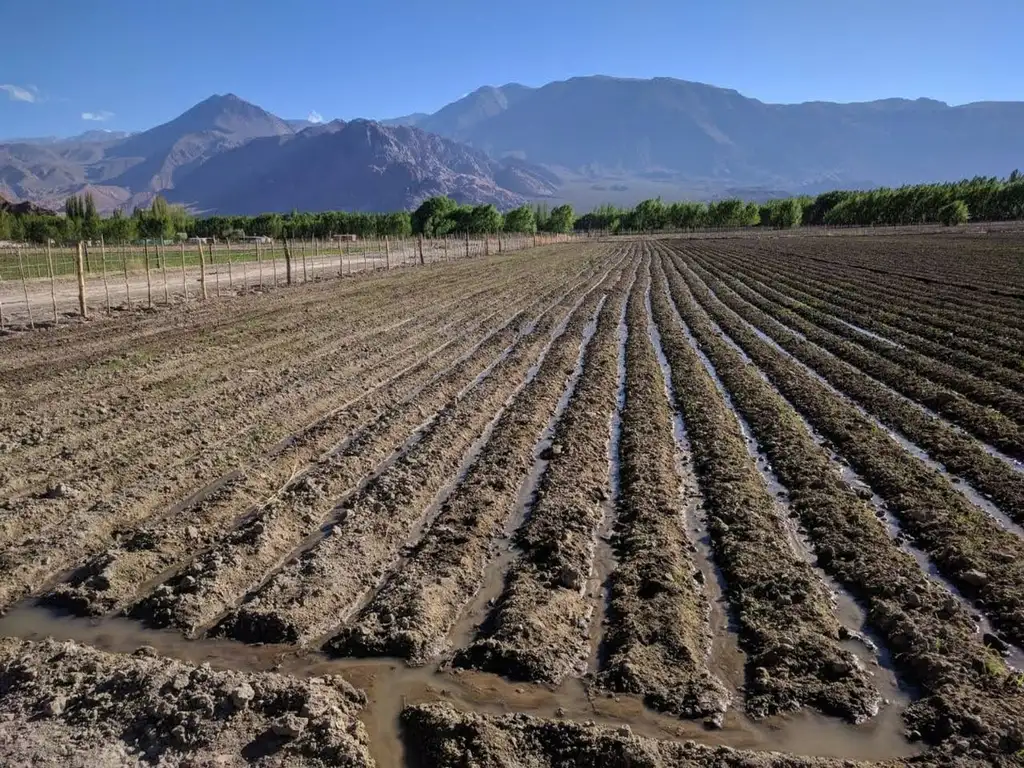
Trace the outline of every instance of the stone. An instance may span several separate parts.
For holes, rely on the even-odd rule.
[[[65,711],[67,704],[67,700],[65,696],[58,694],[45,703],[44,710],[47,715],[54,717],[60,716]]]
[[[575,591],[582,590],[584,581],[578,570],[569,566],[564,566],[559,575],[559,584],[563,587]]]
[[[309,721],[305,718],[299,717],[293,714],[286,714],[273,722],[271,729],[275,735],[287,738],[294,738],[299,736],[304,730]]]
[[[1009,645],[994,633],[983,633],[983,641],[984,645],[994,650],[1003,656],[1009,652]]]
[[[230,692],[230,698],[235,707],[241,709],[246,707],[255,697],[255,690],[246,682],[245,681]]]
[[[61,499],[70,495],[70,490],[68,486],[62,482],[58,482],[47,489],[44,495],[48,499]]]
[[[973,587],[980,588],[986,586],[989,581],[989,577],[987,573],[976,569],[971,569],[961,573],[961,579],[966,583]]]

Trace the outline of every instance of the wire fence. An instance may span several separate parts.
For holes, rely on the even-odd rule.
[[[0,332],[28,329],[85,319],[93,315],[152,309],[273,289],[278,287],[484,257],[577,239],[575,235],[538,234],[534,235],[503,234],[499,236],[470,237],[365,239],[358,241],[316,239],[234,243],[194,242],[137,245],[82,242],[73,247],[13,247],[0,249]]]

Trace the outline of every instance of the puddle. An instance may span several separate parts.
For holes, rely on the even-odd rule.
[[[493,714],[521,712],[541,717],[593,722],[613,728],[627,723],[635,733],[653,738],[695,741],[706,745],[862,760],[879,760],[908,757],[922,753],[924,747],[906,742],[899,712],[889,707],[880,717],[857,727],[807,711],[755,723],[738,711],[727,712],[722,730],[707,731],[700,724],[653,713],[634,697],[593,695],[579,679],[571,679],[556,687],[506,681],[494,675],[474,671],[408,667],[402,661],[385,659],[362,660],[332,659],[318,653],[287,646],[251,646],[225,639],[187,640],[176,632],[144,629],[139,624],[123,619],[88,620],[57,616],[42,608],[21,606],[0,619],[0,636],[37,640],[49,637],[62,641],[73,640],[107,652],[129,654],[146,645],[160,655],[194,664],[208,663],[213,669],[259,672],[272,671],[297,677],[338,674],[368,694],[368,705],[359,715],[370,736],[370,751],[379,765],[398,766],[405,762],[405,749],[400,739],[399,714],[406,705],[444,700],[462,709]]]

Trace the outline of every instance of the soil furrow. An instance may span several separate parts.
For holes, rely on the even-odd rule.
[[[15,434],[41,417],[52,423],[74,418],[74,441],[62,440],[61,450],[74,450],[76,446],[94,440],[103,444],[112,425],[116,426],[125,409],[136,407],[148,393],[157,394],[167,401],[195,399],[191,392],[203,391],[204,398],[186,409],[192,418],[199,420],[194,406],[216,405],[223,395],[233,400],[271,373],[277,375],[290,364],[295,342],[294,334],[301,334],[309,363],[317,344],[329,343],[340,349],[373,349],[367,343],[406,326],[416,327],[417,316],[405,316],[400,307],[416,297],[401,294],[396,304],[385,307],[359,299],[345,318],[357,332],[340,338],[332,331],[309,333],[318,328],[317,318],[332,314],[333,303],[324,308],[290,307],[253,319],[244,314],[237,324],[225,329],[203,327],[200,334],[191,327],[170,339],[159,338],[160,344],[132,344],[130,354],[105,356],[81,365],[79,375],[31,379],[18,387],[26,398],[22,417],[9,423]],[[77,377],[96,384],[96,391],[82,390],[74,401],[60,401],[52,408],[53,395],[48,382],[59,381],[61,388],[85,389],[76,385]],[[457,299],[438,307],[428,307],[419,312],[422,320],[445,320],[446,312],[461,305]],[[13,455],[25,459],[30,469],[50,446],[44,441],[35,449],[23,447]],[[33,407],[31,396],[37,384],[45,385],[37,406]],[[468,297],[484,295],[485,286],[476,288]],[[182,387],[183,373],[189,372],[188,387]],[[211,353],[215,354],[219,365],[211,366]],[[253,367],[253,360],[262,360],[258,371]],[[107,377],[94,375],[109,368]]]
[[[1020,415],[1020,397],[1024,389],[1024,373],[1019,355],[1019,345],[1009,343],[1007,348],[994,349],[979,342],[964,339],[951,328],[952,317],[944,330],[938,327],[938,310],[929,313],[919,321],[910,321],[892,314],[892,304],[883,304],[877,309],[866,308],[865,303],[871,301],[870,293],[857,293],[851,297],[839,292],[831,283],[814,281],[803,275],[790,277],[755,266],[761,278],[786,293],[791,300],[852,323],[902,345],[907,351],[889,349],[889,354],[906,358],[915,353],[923,358],[918,363],[937,377],[943,376],[946,382],[970,390],[971,396],[1003,404],[1004,409],[1015,408]],[[746,270],[763,259],[765,254],[755,254],[741,263],[739,268]],[[978,323],[987,326],[988,334],[998,337],[1002,327],[999,323]],[[963,373],[974,373],[974,381]],[[953,362],[960,370],[950,367]]]
[[[424,509],[445,484],[446,478],[457,471],[466,451],[528,369],[533,358],[545,347],[551,332],[572,307],[581,288],[569,290],[562,301],[539,317],[534,327],[512,343],[489,375],[442,408],[420,440],[344,504],[340,520],[327,530],[324,538],[286,565],[243,602],[211,631],[248,642],[310,642],[340,623],[367,590],[372,589],[422,517]]]
[[[611,690],[639,695],[652,708],[691,718],[706,718],[720,727],[728,699],[723,686],[708,670],[711,640],[708,627],[708,607],[689,554],[694,546],[687,540],[679,477],[676,472],[673,426],[665,388],[647,329],[649,321],[646,306],[650,289],[649,265],[645,265],[644,273],[627,301],[626,386],[620,446],[620,492],[616,498],[617,511],[613,542],[618,562],[610,578],[610,595],[597,684]]]
[[[891,429],[899,433],[905,445],[920,458],[932,462],[939,471],[965,477],[971,485],[957,481],[957,488],[971,501],[982,508],[1004,528],[1022,536],[1024,532],[1015,521],[1024,521],[1024,474],[1003,458],[996,458],[978,442],[941,419],[934,417],[920,407],[845,361],[839,347],[830,352],[817,346],[820,335],[798,323],[796,332],[740,297],[712,275],[695,264],[697,274],[704,276],[720,301],[750,324],[763,342],[775,345],[798,360]]]
[[[896,279],[882,283],[875,277],[853,271],[848,265],[832,262],[827,266],[820,266],[814,260],[799,256],[792,252],[771,248],[772,262],[783,275],[796,278],[809,278],[818,284],[827,285],[841,295],[869,293],[869,306],[891,311],[897,308],[915,320],[928,322],[928,317],[937,312],[947,320],[958,318],[970,322],[979,321],[983,324],[1001,324],[1019,341],[1024,341],[1024,322],[1015,316],[1019,309],[1019,301],[1016,306],[979,304],[964,293],[958,293],[943,289],[926,289],[914,284]]]
[[[724,401],[684,325],[686,304],[670,302],[661,262],[656,263],[652,308],[673,377],[677,407],[684,417],[705,504],[716,560],[726,577],[728,597],[736,613],[742,646],[748,655],[746,710],[756,718],[809,706],[856,722],[876,713],[879,700],[854,656],[839,644],[840,627],[823,584],[808,563],[795,555],[772,498],[749,455],[737,420]]]
[[[116,358],[110,361],[110,386],[90,402],[78,403],[71,415],[74,439],[52,440],[59,433],[45,426],[53,421],[61,422],[60,413],[46,413],[42,436],[30,435],[40,447],[16,453],[8,474],[27,494],[56,476],[70,479],[82,474],[83,457],[90,459],[86,471],[99,479],[121,477],[129,470],[140,472],[137,447],[144,442],[150,450],[172,451],[171,465],[191,464],[198,453],[217,445],[219,436],[211,435],[207,425],[232,423],[234,428],[219,430],[237,441],[248,429],[273,417],[285,405],[291,408],[306,407],[310,396],[323,400],[322,383],[349,381],[397,342],[451,325],[451,311],[462,314],[474,307],[473,299],[490,294],[471,292],[467,301],[432,307],[396,322],[388,322],[400,308],[378,307],[375,314],[364,317],[354,334],[338,334],[336,328],[310,318],[293,328],[252,328],[249,343],[220,344],[204,338],[197,344],[206,355],[166,355],[156,359],[146,349],[134,350],[124,362]],[[135,411],[138,428],[127,433],[118,427],[125,411]],[[148,373],[152,366],[170,371],[156,379]],[[265,341],[250,342],[265,337],[272,340],[273,354],[268,354]],[[294,358],[296,342],[302,345],[303,355],[297,362]],[[93,491],[100,495],[111,486],[100,483]],[[155,438],[150,428],[161,426]],[[224,364],[210,365],[226,357]],[[239,357],[237,366],[228,362]],[[26,471],[14,471],[24,464]]]
[[[974,357],[961,358],[953,351],[939,345],[925,346],[926,355],[916,350],[922,346],[906,335],[878,323],[869,324],[883,336],[882,342],[871,336],[874,332],[858,325],[867,319],[834,304],[819,300],[794,286],[785,292],[775,287],[784,283],[778,276],[762,269],[743,264],[728,270],[732,276],[744,282],[744,287],[777,304],[811,322],[892,362],[886,367],[880,360],[871,366],[880,370],[899,371],[892,364],[897,364],[930,381],[904,380],[901,385],[913,388],[923,403],[952,419],[962,418],[969,430],[971,419],[981,419],[988,433],[996,437],[979,436],[995,441],[1015,439],[1017,443],[1007,442],[1009,452],[1021,452],[1020,428],[1015,424],[1000,424],[995,418],[999,416],[1020,423],[1024,414],[1024,398],[1016,391],[1024,381],[1008,371],[1002,371]],[[989,406],[1000,412],[987,415],[978,405],[971,411],[964,410],[971,404],[962,402],[965,397],[980,405]],[[1010,381],[1010,387],[999,386],[998,380]],[[854,353],[864,356],[864,351],[854,349]]]
[[[588,630],[594,605],[585,593],[591,574],[597,529],[602,517],[602,504],[610,495],[608,465],[609,426],[616,406],[617,353],[616,330],[638,266],[635,254],[626,278],[617,284],[602,308],[595,333],[586,354],[582,376],[557,427],[552,447],[552,458],[542,479],[528,519],[514,536],[518,553],[507,575],[503,594],[478,632],[474,642],[456,652],[453,663],[460,667],[472,667],[523,680],[555,682],[585,672],[590,645]]]
[[[178,476],[177,485],[168,484],[167,477],[151,471],[144,479],[147,487],[140,488],[129,485],[97,505],[88,505],[78,492],[72,492],[59,499],[45,499],[34,502],[35,515],[29,515],[19,508],[5,521],[8,534],[22,526],[22,545],[18,548],[8,547],[0,556],[8,567],[0,584],[7,604],[32,588],[39,589],[52,574],[58,573],[87,557],[90,552],[103,552],[115,537],[117,550],[134,549],[142,552],[129,555],[127,561],[149,560],[155,568],[154,555],[148,554],[161,537],[158,524],[151,525],[158,531],[132,532],[133,525],[148,519],[172,488],[182,486],[189,475]],[[202,510],[229,518],[243,512],[245,507],[277,492],[303,465],[302,454],[282,453],[270,467],[260,463],[262,452],[253,450],[240,456],[236,452],[212,449],[211,461],[191,468],[193,472],[226,471],[240,466],[248,469],[247,482],[234,485],[235,494],[224,494],[213,503],[203,505]],[[394,371],[383,366],[361,381],[355,381],[340,394],[354,397],[387,381]],[[358,426],[358,419],[374,414],[371,407],[387,405],[379,400],[362,403],[358,412],[346,414],[339,427],[350,429]],[[87,568],[82,576],[91,579],[93,575],[102,592],[107,589],[108,564],[100,563],[96,569]],[[154,574],[134,573],[127,579],[115,579],[118,589],[138,587]],[[403,366],[419,354],[414,346],[402,347],[404,351],[392,363]],[[449,329],[451,340],[457,340],[469,330],[463,325]],[[281,418],[304,416],[300,410],[281,410]],[[188,528],[199,528],[176,519],[177,528],[184,528],[185,538],[190,538]],[[204,543],[199,541],[178,541],[177,546],[194,547]],[[579,271],[577,261],[566,266],[566,272]],[[474,311],[485,311],[486,305],[477,305]],[[317,453],[306,450],[305,455],[312,459]],[[131,595],[118,594],[118,601]],[[203,530],[204,539],[212,532]],[[100,603],[95,610],[107,609]]]
[[[944,417],[981,440],[991,442],[995,453],[1006,451],[1005,461],[1009,463],[1024,456],[1024,429],[1002,413],[968,399],[961,392],[971,398],[980,384],[987,392],[992,386],[957,370],[957,378],[968,380],[970,384],[959,387],[950,382],[957,392],[932,382],[940,378],[929,375],[927,365],[921,368],[921,356],[895,355],[891,353],[892,343],[864,342],[847,323],[787,299],[784,295],[741,273],[724,274],[721,270],[710,270],[741,297],[777,320],[800,332],[804,337],[848,361],[872,377],[919,403],[937,417]],[[699,263],[707,270],[710,265],[702,258]]]
[[[463,480],[440,509],[436,520],[400,568],[387,580],[366,608],[326,646],[335,655],[399,656],[420,665],[446,651],[446,638],[463,608],[481,587],[485,567],[495,553],[495,541],[517,501],[518,478],[526,475],[541,451],[536,450],[536,438],[557,408],[559,396],[576,382],[564,379],[574,357],[581,360],[588,343],[588,327],[614,279],[610,276],[576,309],[525,386],[498,421],[487,444]]]
[[[220,488],[220,492],[189,509],[189,517],[169,511],[155,517],[144,513],[155,506],[155,499],[144,505],[147,495],[130,486],[99,505],[78,510],[87,522],[87,528],[63,525],[69,516],[56,501],[40,502],[49,507],[49,517],[21,515],[17,521],[36,523],[38,530],[25,529],[32,547],[8,547],[2,557],[8,568],[0,582],[0,592],[7,603],[46,580],[48,574],[59,573],[92,550],[100,552],[72,580],[80,583],[57,597],[72,610],[101,613],[117,608],[141,585],[171,564],[165,557],[207,545],[210,537],[266,495],[274,495],[304,463],[302,457],[311,451],[282,452],[269,464],[226,454],[214,466],[245,466],[244,478]],[[355,411],[342,414],[341,428],[351,428],[373,414],[373,406],[380,403],[370,400]],[[360,386],[372,389],[386,382],[392,371],[386,367],[376,370],[372,378],[364,379]],[[56,527],[50,535],[45,534],[45,519],[53,519]],[[44,546],[48,553],[45,559],[34,558],[34,553]],[[77,494],[66,500],[75,507],[82,503]],[[220,521],[210,529],[201,523]],[[143,523],[141,528],[132,528],[133,524]],[[401,366],[405,357],[396,359]],[[443,355],[434,362],[443,363]]]
[[[150,519],[128,537],[90,559],[70,577],[43,597],[44,602],[84,615],[97,615],[124,609],[128,602],[170,569],[174,573],[182,568],[182,559],[198,550],[208,550],[225,530],[250,522],[265,508],[281,501],[309,481],[309,476],[317,474],[310,460],[323,465],[343,451],[356,453],[385,427],[396,428],[394,412],[402,406],[418,412],[419,406],[409,406],[430,382],[445,374],[465,353],[452,340],[428,353],[428,357],[363,392],[325,422],[320,420],[315,428],[301,431],[273,454],[273,465],[248,467],[245,479],[251,483],[232,482],[202,501],[166,515],[162,520]],[[464,326],[460,329],[468,341],[475,328]],[[269,499],[258,492],[278,486]],[[339,435],[348,435],[339,443]]]
[[[977,632],[969,614],[950,593],[928,577],[913,557],[900,551],[864,497],[847,484],[828,450],[817,442],[808,424],[730,345],[718,337],[710,320],[690,299],[686,301],[691,328],[769,456],[776,471],[789,490],[790,505],[804,527],[817,557],[817,565],[834,577],[865,605],[869,626],[885,641],[900,672],[920,690],[921,696],[906,716],[910,728],[929,741],[938,742],[950,731],[969,730],[964,718],[983,718],[987,735],[1009,728],[1013,710],[1024,704],[1024,694],[1007,685],[1013,677]],[[999,743],[989,735],[978,739],[990,748]]]
[[[309,546],[342,510],[338,499],[348,495],[385,470],[430,427],[432,415],[462,387],[467,386],[517,335],[524,316],[521,309],[445,366],[424,371],[411,388],[387,388],[349,415],[348,436],[309,470],[289,483],[281,492],[249,513],[240,526],[129,610],[129,614],[157,626],[176,626],[191,634],[208,625],[296,551],[295,547]]]
[[[714,320],[752,358],[784,396],[805,416],[810,424],[833,443],[898,515],[904,528],[929,555],[944,574],[966,594],[972,596],[1010,640],[1019,645],[1024,637],[1024,540],[1004,530],[981,509],[971,504],[940,474],[905,451],[902,446],[858,411],[856,407],[842,400],[801,366],[748,330],[743,320],[696,283],[684,272],[696,299]]]

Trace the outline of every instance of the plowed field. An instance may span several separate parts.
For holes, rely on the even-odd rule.
[[[1024,755],[1024,245],[1019,236],[904,236],[614,240],[546,247],[474,261],[277,290],[231,300],[8,336],[0,346],[0,765],[684,766],[1020,765]]]

